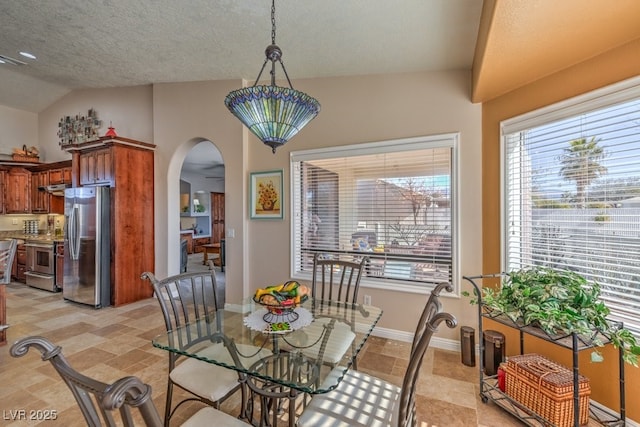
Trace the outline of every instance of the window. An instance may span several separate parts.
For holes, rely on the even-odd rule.
[[[503,249],[506,270],[536,265],[573,270],[600,284],[603,300],[612,311],[612,319],[622,321],[628,329],[640,335],[640,167],[640,79],[634,79],[571,101],[503,123],[504,163],[504,227]]]
[[[434,284],[453,278],[455,232],[453,219],[455,210],[453,183],[457,135],[440,135],[291,153],[292,187],[292,277],[309,278],[314,254],[358,260],[368,255],[369,261],[362,283],[371,286],[388,287],[388,282],[395,282],[401,288],[406,285],[410,290],[431,288]]]

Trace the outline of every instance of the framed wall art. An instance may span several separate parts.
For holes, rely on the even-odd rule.
[[[273,170],[275,171],[255,172],[250,173],[250,219],[283,219],[283,170]]]

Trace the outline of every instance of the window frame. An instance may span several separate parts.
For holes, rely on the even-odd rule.
[[[508,137],[513,134],[546,125],[565,119],[573,118],[581,115],[627,102],[640,100],[640,76],[638,76],[553,104],[500,122],[500,165],[500,204],[501,220],[500,229],[501,233],[500,264],[503,271],[507,271],[509,263],[508,254],[509,226],[508,221],[510,207],[508,201],[510,197],[508,190],[509,183],[507,181],[509,177],[508,169],[510,166],[507,162]],[[640,331],[640,317],[637,324],[631,325],[634,331]]]
[[[289,205],[291,222],[290,227],[290,275],[292,279],[311,280],[311,272],[296,272],[296,260],[299,255],[296,241],[300,232],[296,230],[297,225],[296,210],[298,206],[295,180],[296,163],[307,160],[331,159],[372,154],[384,154],[434,148],[447,148],[451,150],[450,190],[451,218],[451,281],[454,291],[451,295],[460,296],[459,275],[459,218],[458,211],[459,207],[458,196],[459,192],[458,165],[460,132],[456,132],[407,138],[370,142],[296,151],[290,152],[290,174],[289,193],[291,197]],[[363,275],[360,286],[364,288],[373,288],[420,294],[427,294],[434,288],[435,284],[425,286],[425,282],[408,281],[397,279],[376,279]]]

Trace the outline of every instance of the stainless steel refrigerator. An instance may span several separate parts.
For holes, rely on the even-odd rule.
[[[80,187],[65,189],[65,223],[63,297],[67,300],[89,305],[99,308],[110,305],[111,290],[110,269],[110,187]]]

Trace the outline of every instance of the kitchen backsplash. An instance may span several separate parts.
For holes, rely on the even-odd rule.
[[[49,230],[53,236],[58,228],[61,235],[64,224],[64,215],[49,215],[45,214],[39,215],[0,215],[0,232],[11,231],[22,233],[24,232],[24,222],[27,221],[33,220],[37,221],[38,229],[38,234],[46,234]],[[49,229],[48,231],[49,217],[53,217],[53,225],[50,231]]]

